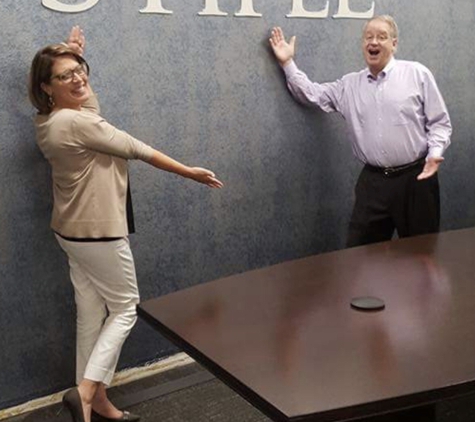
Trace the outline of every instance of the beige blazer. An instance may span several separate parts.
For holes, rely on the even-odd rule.
[[[64,109],[45,115],[38,115],[35,119],[38,146],[52,167],[53,192],[54,202],[51,223],[52,229],[63,236],[81,238],[122,237],[128,234],[126,214],[127,166],[127,159],[151,160],[153,152],[152,148],[106,122],[99,114],[99,106],[95,95],[80,110]]]

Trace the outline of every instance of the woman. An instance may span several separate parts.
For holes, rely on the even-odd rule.
[[[127,159],[140,159],[159,169],[175,173],[215,188],[224,186],[211,171],[196,167],[190,168],[157,151],[106,122],[99,114],[98,104],[88,82],[89,66],[82,56],[85,42],[82,30],[76,26],[71,31],[67,43],[47,46],[37,53],[31,65],[29,92],[31,101],[39,112],[35,120],[38,145],[52,167],[54,202],[51,225],[57,240],[68,257],[71,280],[74,287],[77,310],[77,387],[66,392],[63,401],[70,411],[75,422],[106,421],[138,421],[139,417],[118,409],[107,398],[105,387],[111,382],[123,343],[136,321],[136,305],[139,299],[134,263],[127,236],[133,230],[133,226],[127,168]]]

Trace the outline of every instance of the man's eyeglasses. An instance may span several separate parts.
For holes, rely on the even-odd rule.
[[[70,83],[73,79],[75,74],[79,77],[82,77],[88,74],[88,70],[85,64],[79,64],[76,68],[69,70],[66,71],[60,74],[52,76],[50,80],[57,79],[63,83]]]
[[[364,36],[364,40],[366,43],[370,43],[374,40],[372,39],[376,39],[377,42],[382,43],[383,43],[389,40],[390,38],[390,36],[386,34],[381,34],[377,35],[366,35]]]

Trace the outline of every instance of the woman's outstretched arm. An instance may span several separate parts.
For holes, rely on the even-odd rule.
[[[212,188],[223,188],[223,183],[215,177],[215,175],[212,171],[198,167],[189,167],[154,149],[151,159],[146,162],[159,169],[177,174],[186,178],[189,178],[195,181],[206,185]]]

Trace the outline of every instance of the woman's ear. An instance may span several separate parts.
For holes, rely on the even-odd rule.
[[[40,87],[50,98],[52,94],[52,90],[50,86],[44,83],[41,83]]]

